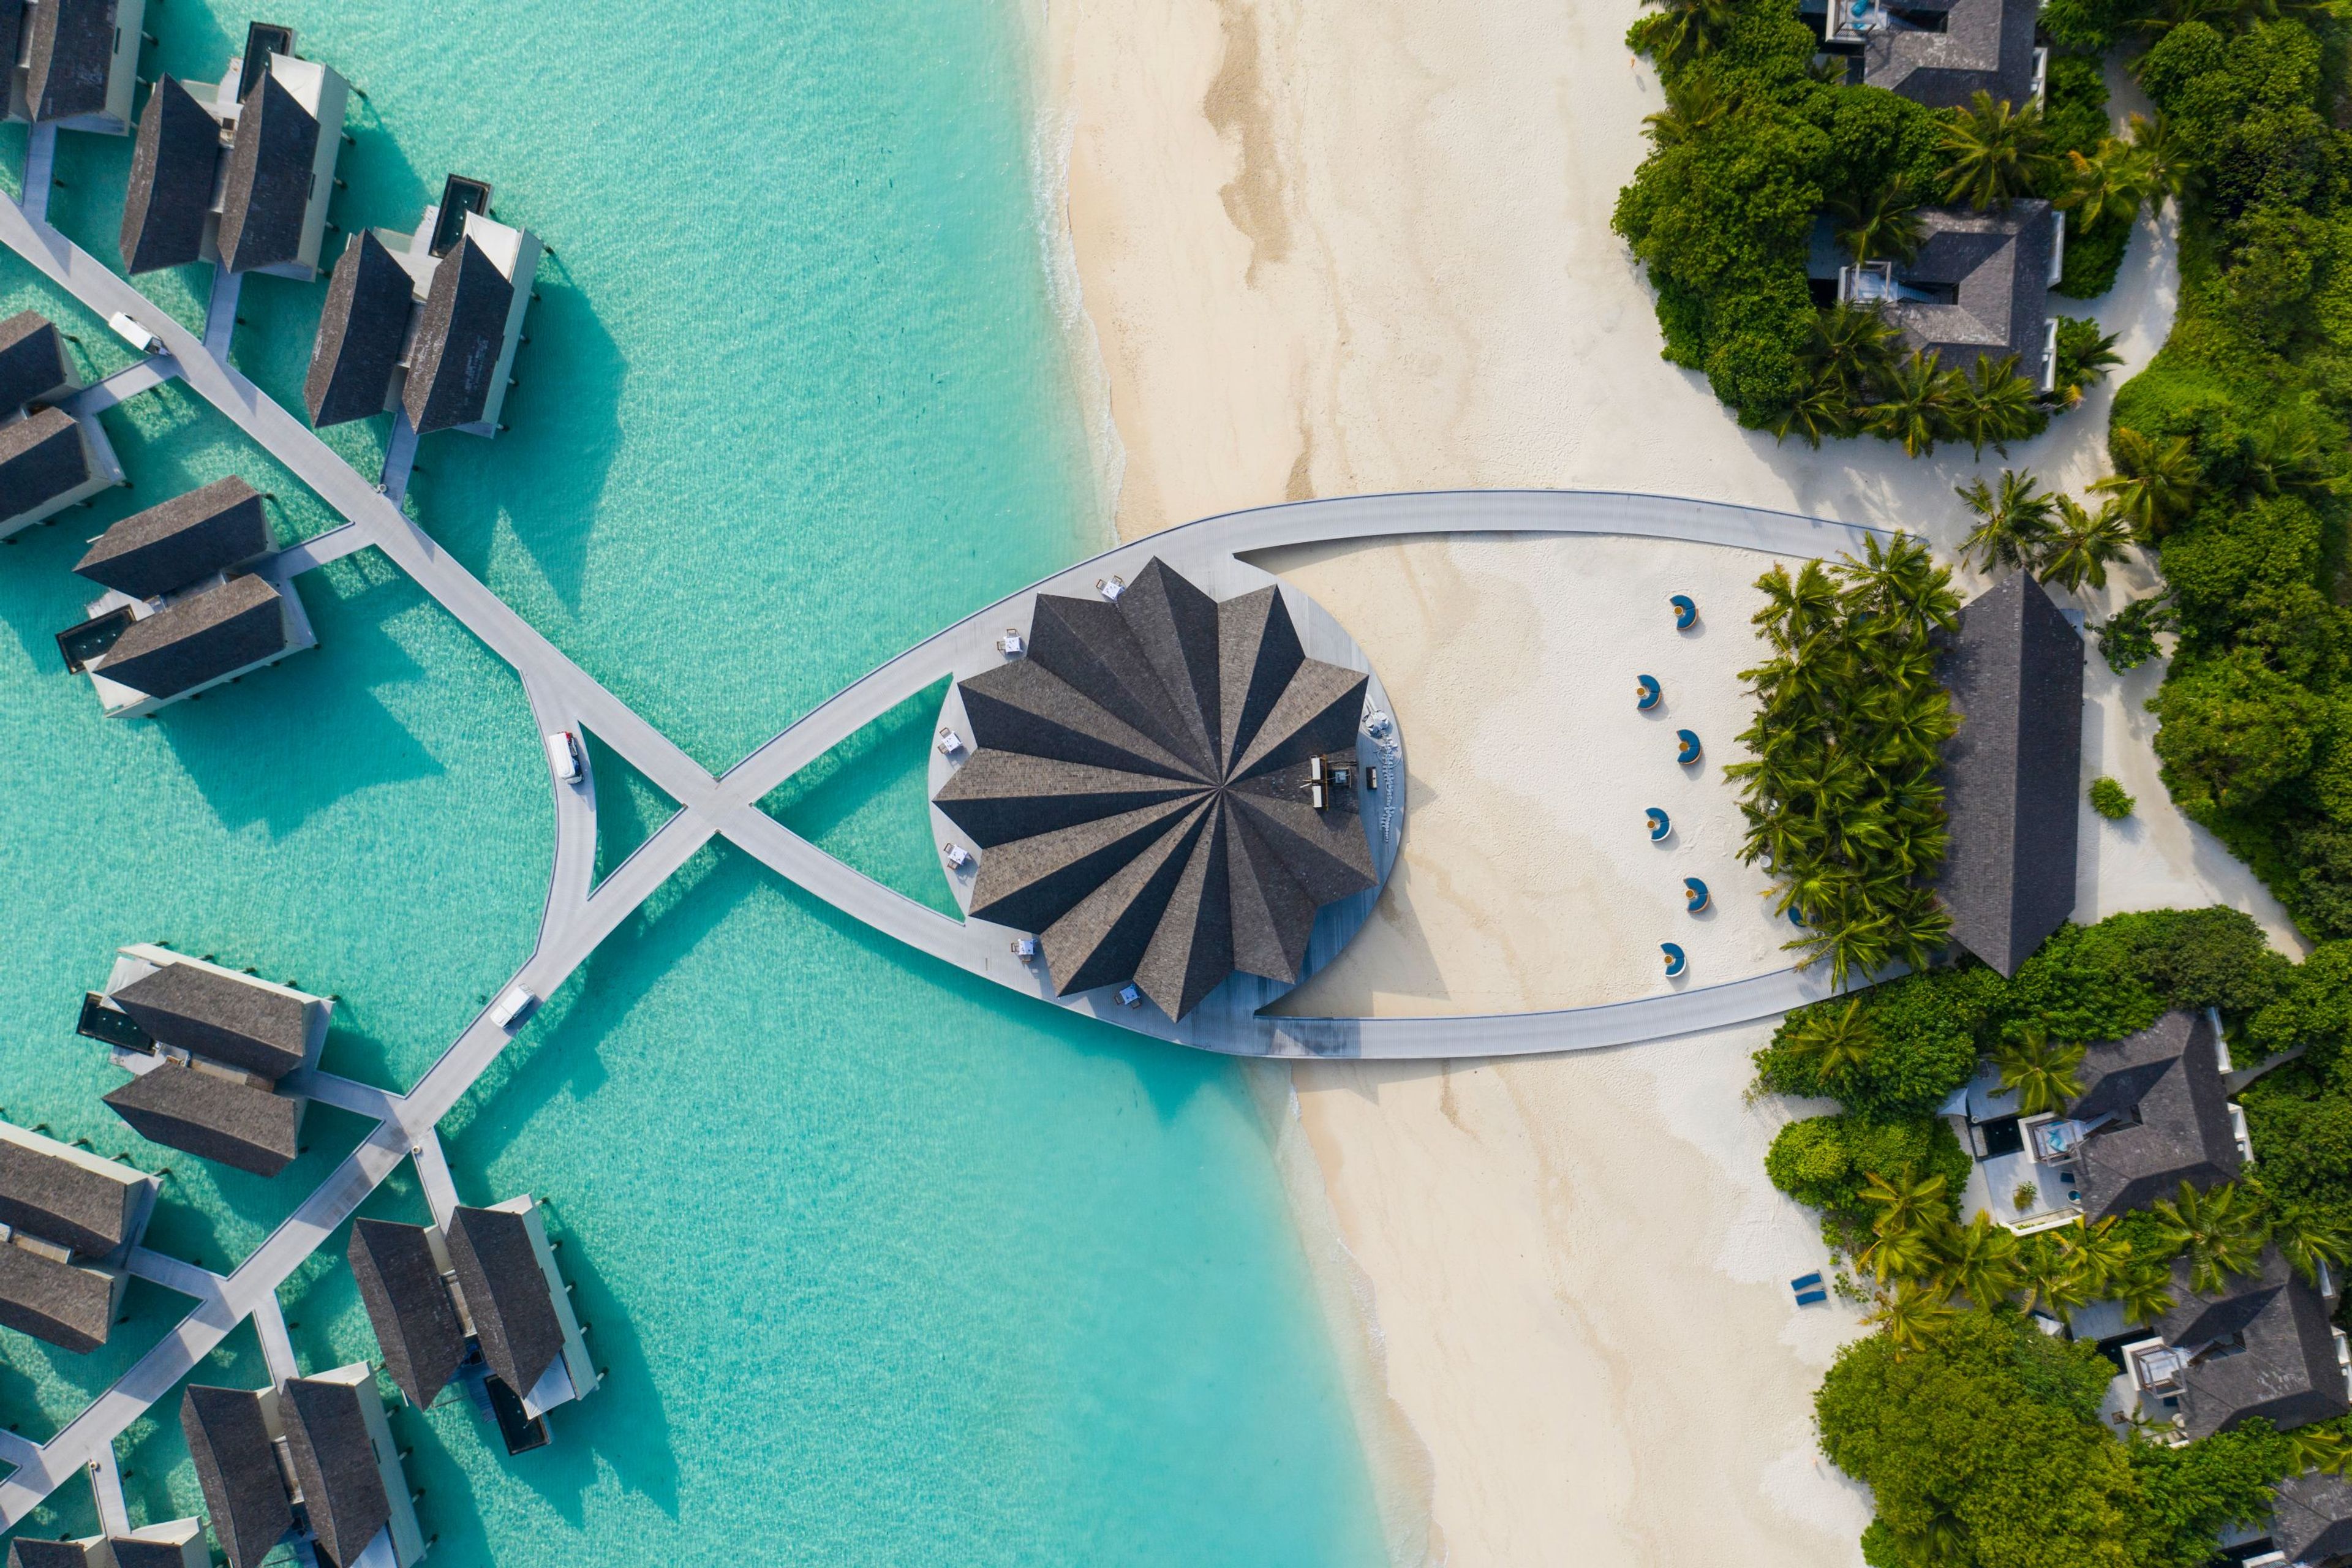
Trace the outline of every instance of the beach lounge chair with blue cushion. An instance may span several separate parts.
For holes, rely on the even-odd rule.
[[[1821,1304],[1828,1300],[1827,1292],[1819,1289],[1799,1294],[1796,1299],[1796,1304],[1801,1307]]]
[[[1792,1290],[1800,1293],[1822,1286],[1823,1276],[1818,1272],[1813,1272],[1793,1279],[1790,1282]]]
[[[1686,911],[1694,915],[1703,912],[1709,905],[1709,891],[1704,881],[1695,877],[1683,879],[1686,895]]]
[[[1680,976],[1686,967],[1686,956],[1684,950],[1677,944],[1669,942],[1660,944],[1664,962],[1664,973],[1669,979]]]
[[[1651,807],[1644,810],[1649,828],[1649,837],[1653,842],[1661,842],[1671,833],[1671,823],[1667,813],[1661,808]]]
[[[1678,594],[1671,596],[1669,602],[1675,612],[1675,623],[1677,630],[1689,630],[1696,624],[1698,616],[1697,607],[1692,597],[1686,595]]]
[[[1679,748],[1677,763],[1686,766],[1697,763],[1701,760],[1702,751],[1700,740],[1695,731],[1685,729],[1675,732]]]
[[[1642,710],[1648,710],[1656,707],[1662,698],[1662,688],[1655,677],[1645,674],[1637,675],[1637,708]]]

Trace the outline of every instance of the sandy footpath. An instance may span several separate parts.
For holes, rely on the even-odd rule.
[[[1044,224],[1128,538],[1218,510],[1313,495],[1452,486],[1627,488],[1762,505],[1922,531],[1948,553],[1965,528],[1951,487],[2001,462],[1950,448],[1917,463],[1874,441],[1811,451],[1736,428],[1696,375],[1664,363],[1647,289],[1607,222],[1661,95],[1622,43],[1633,0],[1045,0],[1040,169],[1066,177],[1066,220]],[[1459,1564],[1853,1564],[1867,1504],[1811,1454],[1809,1397],[1852,1314],[1791,1308],[1785,1281],[1822,1259],[1812,1225],[1765,1184],[1759,1161],[1776,1125],[1802,1108],[1743,1102],[1759,1027],[1580,1057],[1423,1069],[1335,1065],[1257,1072],[1298,1216],[1350,1363],[1397,1561]],[[1662,574],[1702,574],[1727,606],[1763,563],[1730,554],[1715,566],[1628,541],[1403,541],[1273,561],[1335,612],[1370,652],[1413,742],[1406,862],[1358,944],[1301,999],[1392,1012],[1571,1005],[1643,989],[1675,881],[1622,826],[1653,782],[1623,775],[1640,750],[1559,743],[1563,725],[1634,735],[1622,664]],[[2140,818],[2118,830],[2086,816],[2078,913],[2225,900],[2292,934],[2252,878],[2164,802],[2140,710],[2158,671],[2118,681],[2093,659],[2084,760],[2140,796]],[[2176,288],[2168,234],[2145,224],[2099,316],[2135,370],[2163,340]],[[2105,391],[2009,459],[2076,488],[2100,472]],[[1685,667],[1711,737],[1743,726],[1722,703],[1728,637]],[[1707,962],[1733,967],[1769,953],[1769,934],[1727,920],[1707,931]],[[1720,785],[1692,820],[1696,852],[1723,851]]]

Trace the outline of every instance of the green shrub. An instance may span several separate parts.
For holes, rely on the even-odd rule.
[[[2111,821],[2119,821],[2130,817],[2137,802],[2114,778],[2103,775],[2094,780],[2088,788],[2088,798],[2095,811],[2102,817]]]
[[[2158,633],[2177,629],[2177,616],[2168,599],[2160,595],[2134,601],[2096,629],[2100,649],[2111,670],[2120,676],[2158,656],[2160,650],[2156,639]]]
[[[1945,1121],[1931,1115],[1883,1121],[1850,1113],[1809,1118],[1786,1124],[1777,1135],[1766,1159],[1767,1173],[1776,1188],[1828,1216],[1866,1228],[1870,1214],[1860,1195],[1868,1176],[1874,1174],[1890,1179],[1906,1173],[1946,1175],[1954,1213],[1971,1163]]]

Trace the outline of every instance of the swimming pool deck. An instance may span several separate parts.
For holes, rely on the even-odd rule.
[[[1089,995],[1053,998],[1038,973],[1011,957],[1003,928],[945,917],[830,858],[760,810],[757,802],[840,742],[940,679],[995,663],[994,637],[1036,591],[1089,593],[1097,576],[1136,574],[1154,554],[1191,575],[1223,559],[1285,545],[1428,533],[1607,533],[1680,539],[1805,557],[1856,549],[1876,531],[1715,502],[1604,492],[1469,491],[1339,498],[1245,510],[1197,521],[1106,552],[971,615],[867,674],[716,777],[583,671],[434,542],[398,503],[415,442],[399,440],[381,483],[359,474],[228,363],[236,291],[232,279],[213,289],[206,331],[193,333],[44,221],[55,130],[36,126],[28,141],[25,204],[0,199],[0,240],[102,319],[125,312],[160,341],[161,351],[79,395],[92,412],[174,378],[226,416],[346,520],[344,525],[287,549],[276,564],[288,577],[373,545],[518,673],[541,733],[585,725],[683,808],[592,889],[597,832],[593,781],[551,783],[557,826],[552,871],[534,951],[508,983],[548,997],[635,910],[714,837],[723,837],[812,894],[905,943],[994,982],[1129,1029],[1220,1053],[1279,1057],[1475,1058],[1625,1045],[1767,1017],[1829,993],[1825,976],[1786,971],[1611,1005],[1507,1016],[1423,1018],[1267,1018],[1245,986],[1227,986],[1179,1025]],[[405,1094],[309,1071],[301,1091],[375,1121],[374,1130],[240,1265],[225,1276],[141,1249],[132,1270],[196,1301],[186,1319],[46,1444],[0,1431],[0,1524],[13,1526],[65,1480],[89,1474],[110,1521],[123,1508],[112,1443],[245,1320],[254,1317],[274,1371],[291,1361],[275,1292],[403,1160],[415,1159],[436,1215],[457,1201],[435,1129],[511,1038],[484,1010]]]

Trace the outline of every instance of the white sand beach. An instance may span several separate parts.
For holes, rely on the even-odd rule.
[[[1811,451],[1737,428],[1697,376],[1663,363],[1647,288],[1607,221],[1661,95],[1622,43],[1633,0],[1567,6],[1516,0],[1305,5],[1295,0],[1055,0],[1046,11],[1045,163],[1065,157],[1081,371],[1108,405],[1102,459],[1128,538],[1214,511],[1311,495],[1453,486],[1622,488],[1743,502],[1921,531],[1948,554],[1966,529],[1953,486],[2003,461],[1948,447],[1919,462],[1874,441]],[[1360,1409],[1399,1561],[1473,1564],[1854,1563],[1867,1502],[1812,1453],[1809,1398],[1853,1314],[1791,1308],[1786,1281],[1822,1259],[1811,1218],[1769,1189],[1760,1158],[1790,1107],[1742,1100],[1761,1026],[1586,1056],[1421,1069],[1328,1064],[1261,1073],[1309,1251],[1323,1267],[1337,1333],[1361,1370]],[[1750,919],[1754,877],[1727,864],[1737,820],[1712,766],[1706,789],[1658,772],[1655,731],[1632,711],[1628,659],[1685,658],[1668,690],[1714,748],[1745,725],[1730,681],[1755,556],[1620,539],[1399,541],[1272,561],[1345,622],[1376,662],[1412,744],[1406,858],[1355,948],[1299,994],[1298,1007],[1454,1013],[1577,1005],[1656,986],[1654,927],[1679,921],[1678,877],[1638,834],[1640,805],[1693,804],[1687,843],[1725,908],[1691,952],[1724,979],[1769,967],[1778,934]],[[2148,746],[2153,667],[2119,681],[2091,658],[2084,761],[2139,796],[2139,816],[2118,829],[2085,814],[2078,915],[2218,900],[2251,910],[2284,943],[2294,932],[2248,872],[2167,804]],[[2115,291],[2094,309],[2135,371],[2163,341],[2177,286],[2168,231],[2143,223]],[[2007,460],[2075,489],[2103,471],[2105,388]],[[1706,584],[1709,637],[1699,654],[1651,640],[1666,581]],[[2113,603],[2149,586],[2144,568],[2110,586]]]

